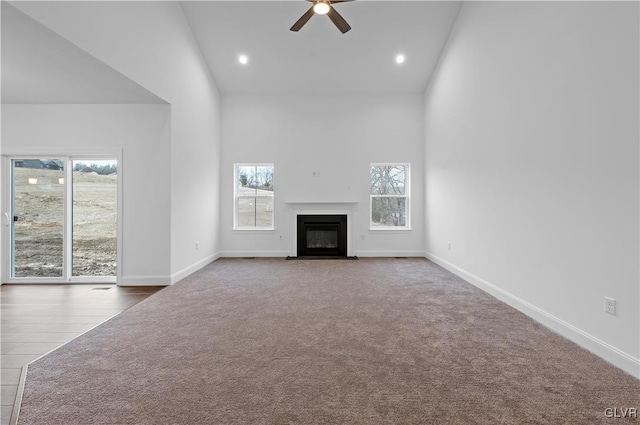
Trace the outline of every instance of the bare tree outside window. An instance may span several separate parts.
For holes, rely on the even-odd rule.
[[[371,228],[409,228],[409,210],[408,206],[409,194],[408,173],[409,175],[409,164],[372,164],[370,168],[370,187],[371,209]]]

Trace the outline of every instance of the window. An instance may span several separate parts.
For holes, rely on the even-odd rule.
[[[234,177],[235,185],[234,196],[235,194],[234,211],[234,229],[274,229],[274,168],[273,164],[234,164],[235,173]]]
[[[410,168],[409,164],[371,164],[370,169],[370,229],[410,229]]]

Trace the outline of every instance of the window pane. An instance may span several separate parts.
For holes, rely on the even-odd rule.
[[[238,180],[237,184],[238,190],[237,194],[240,196],[247,195],[254,195],[257,184],[256,167],[254,166],[239,166],[237,176],[238,176]]]
[[[237,225],[240,227],[254,227],[256,224],[256,198],[238,198],[237,201],[236,211],[237,213]]]
[[[25,159],[13,161],[13,206],[14,212],[12,247],[12,277],[63,277],[63,229],[64,207],[64,161],[57,159]]]
[[[116,276],[117,206],[117,164],[115,160],[107,161],[73,160],[73,207],[72,276]]]
[[[372,166],[370,170],[370,193],[373,195],[405,195],[406,179],[405,166],[401,165],[393,165],[391,166]]]
[[[260,198],[256,198],[256,227],[273,227],[273,197],[264,197]]]
[[[256,179],[257,183],[256,186],[259,192],[264,192],[262,193],[257,193],[261,196],[269,196],[269,193],[263,193],[266,192],[270,192],[271,197],[273,194],[273,166],[258,166],[256,170]]]
[[[371,206],[372,210],[372,226],[406,226],[406,198],[402,197],[393,197],[389,198],[385,197],[373,197]]]

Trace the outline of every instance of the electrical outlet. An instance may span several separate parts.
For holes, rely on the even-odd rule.
[[[451,250],[451,242],[448,242],[448,250]]]
[[[605,297],[605,312],[610,313],[608,314],[616,315],[616,300],[608,297]]]
[[[198,250],[199,248],[199,242],[195,242],[195,249]]]

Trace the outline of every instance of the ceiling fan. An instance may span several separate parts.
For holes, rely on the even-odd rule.
[[[338,29],[344,34],[350,30],[351,28],[344,18],[335,10],[332,4],[352,1],[356,0],[305,0],[313,3],[312,7],[289,29],[296,32],[300,30],[314,14],[327,15]]]

